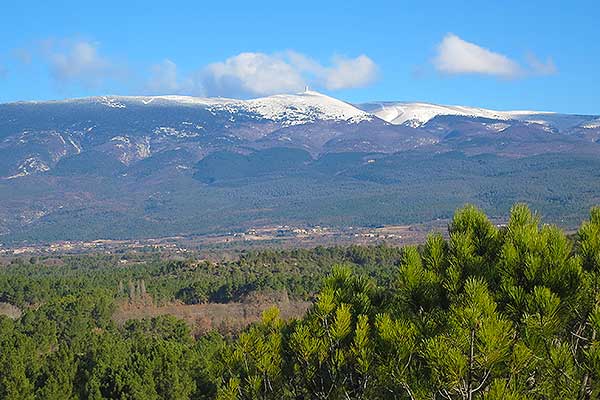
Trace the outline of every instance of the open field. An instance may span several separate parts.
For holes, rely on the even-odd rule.
[[[6,316],[13,319],[17,319],[21,316],[22,312],[21,309],[9,303],[4,302],[0,302],[0,316]]]
[[[171,315],[183,320],[188,324],[194,336],[199,336],[215,329],[223,334],[235,333],[260,320],[263,311],[275,306],[279,309],[282,319],[301,318],[306,312],[312,303],[305,301],[289,301],[240,303],[236,302],[224,304],[213,303],[188,305],[180,303],[173,303],[162,306],[157,306],[153,304],[132,304],[128,302],[121,303],[113,315],[113,319],[120,327],[129,320],[157,317],[163,315]]]

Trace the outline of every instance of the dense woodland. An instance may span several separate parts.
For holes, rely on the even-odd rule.
[[[478,209],[468,206],[458,211],[449,224],[448,239],[434,233],[422,246],[399,249],[385,246],[254,252],[242,254],[238,260],[218,263],[204,260],[166,261],[157,258],[129,259],[124,263],[107,256],[65,257],[51,263],[43,259],[14,260],[0,268],[0,301],[20,306],[24,312],[18,320],[0,316],[0,399],[479,399],[599,399],[600,395],[600,208],[595,208],[572,238],[553,225],[544,225],[525,205],[515,205],[507,226],[497,227]],[[116,303],[147,291],[157,302],[180,301],[188,303],[237,301],[254,292],[286,291],[292,296],[314,300],[313,306],[302,319],[283,321],[275,308],[264,313],[262,321],[235,335],[210,334],[193,338],[186,323],[168,316],[116,325],[111,318]]]
[[[262,224],[299,226],[316,225],[337,228],[357,226],[402,225],[450,219],[455,209],[466,202],[477,204],[491,216],[505,216],[516,201],[525,200],[544,215],[546,222],[558,223],[575,230],[600,197],[600,156],[567,151],[561,154],[550,153],[543,143],[557,138],[544,133],[533,156],[519,158],[477,153],[471,146],[488,148],[495,142],[508,140],[506,135],[493,135],[492,144],[481,138],[468,138],[459,152],[408,151],[387,155],[364,153],[330,153],[310,163],[290,167],[289,160],[297,159],[293,152],[279,154],[277,158],[257,158],[250,164],[236,162],[234,155],[207,158],[197,166],[194,176],[172,171],[163,165],[159,154],[138,163],[157,173],[146,176],[130,170],[125,177],[122,171],[113,171],[120,162],[106,160],[99,164],[85,160],[80,164],[90,169],[61,176],[61,167],[50,173],[53,177],[31,176],[24,180],[0,180],[0,198],[12,200],[0,203],[0,214],[6,216],[10,233],[1,236],[2,243],[14,245],[64,240],[131,239],[244,231]],[[93,193],[87,205],[59,203],[65,207],[26,224],[18,216],[38,211],[37,205],[31,205],[31,199],[57,207],[56,198],[70,199],[70,190]],[[75,157],[85,158],[97,153],[85,152]],[[0,171],[4,159],[0,153]]]

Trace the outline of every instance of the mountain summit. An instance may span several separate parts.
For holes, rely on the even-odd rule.
[[[280,122],[287,126],[314,122],[318,120],[333,121],[342,121],[354,123],[373,119],[372,115],[348,103],[309,89],[296,94],[284,94],[245,100],[216,97],[208,98],[175,95],[153,96],[104,96],[43,102],[36,101],[12,103],[12,105],[71,105],[96,104],[116,109],[125,109],[132,106],[182,106],[201,108],[216,112],[242,113],[252,115],[256,118]]]

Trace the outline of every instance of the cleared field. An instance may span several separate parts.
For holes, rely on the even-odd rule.
[[[225,304],[213,303],[188,305],[176,303],[160,306],[138,303],[139,304],[121,303],[113,315],[113,320],[119,325],[123,325],[127,320],[149,318],[164,315],[172,315],[187,322],[195,336],[205,333],[211,330],[217,330],[224,334],[228,334],[237,332],[254,322],[258,321],[265,310],[275,306],[279,309],[284,320],[303,316],[312,303],[305,301],[281,301],[279,302],[242,303],[229,303]]]
[[[3,315],[13,319],[17,319],[20,317],[22,313],[21,309],[11,304],[3,302],[0,302],[0,316],[2,316]]]

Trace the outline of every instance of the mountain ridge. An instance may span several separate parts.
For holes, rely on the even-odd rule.
[[[483,108],[454,105],[443,105],[425,102],[383,101],[360,104],[359,107],[372,113],[388,122],[395,124],[404,124],[408,122],[413,126],[421,126],[437,116],[444,115],[475,117],[503,120],[520,120],[524,117],[537,115],[558,114],[554,112],[526,110],[520,110],[502,111]]]
[[[600,201],[600,117],[550,113],[513,112],[509,115],[485,109],[390,102],[388,107],[410,107],[419,123],[399,117],[400,110],[381,116],[381,102],[355,105],[313,91],[292,95],[280,95],[248,100],[214,99],[174,96],[106,96],[45,102],[0,103],[0,241],[151,237],[241,230],[264,224],[334,225],[349,226],[415,223],[445,217],[463,202],[474,202],[500,218],[515,201],[527,201],[560,221],[579,220],[590,206]]]
[[[535,142],[545,142],[545,148],[538,151],[565,151],[564,143],[549,149],[547,141],[538,139],[544,132],[558,134],[557,142],[568,141],[568,147],[584,145],[586,141],[595,143],[600,137],[600,117],[564,114],[542,111],[499,111],[475,107],[451,106],[420,102],[373,102],[354,105],[320,93],[308,90],[297,94],[276,95],[246,100],[169,95],[163,96],[100,96],[48,101],[17,102],[0,104],[0,156],[7,155],[0,165],[0,178],[13,179],[37,173],[52,172],[63,159],[75,157],[86,151],[93,150],[114,158],[123,165],[128,166],[162,151],[173,151],[182,148],[191,153],[196,161],[215,151],[232,150],[242,153],[272,147],[291,147],[306,150],[315,157],[332,152],[376,152],[389,153],[437,145],[437,151],[466,150],[471,153],[502,151],[498,146],[531,138],[528,148],[535,147]],[[472,148],[473,137],[487,140],[489,147]],[[520,133],[500,139],[487,134],[504,134],[516,131]],[[519,151],[512,149],[507,154],[520,155]],[[527,150],[522,155],[530,155],[536,152]],[[464,139],[457,148],[459,136]]]

